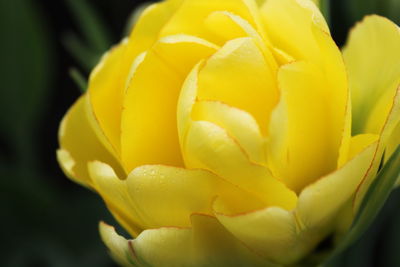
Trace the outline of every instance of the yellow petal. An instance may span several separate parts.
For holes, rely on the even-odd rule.
[[[169,0],[167,1],[161,1],[161,2],[152,4],[143,11],[133,29],[131,34],[129,38],[130,40],[129,47],[126,56],[127,56],[126,61],[131,60],[135,58],[141,53],[147,50],[156,42],[159,37],[159,33],[164,26],[179,7],[184,0]]]
[[[165,166],[143,166],[135,169],[128,177],[126,184],[129,194],[139,214],[147,223],[147,228],[155,228],[163,226],[169,226],[186,227],[190,226],[190,214],[197,212],[211,214],[211,204],[215,196],[219,194],[222,190],[223,182],[216,176],[209,172],[202,170],[188,170]]]
[[[310,243],[310,239],[304,239],[301,243],[298,238],[296,220],[292,213],[277,207],[272,207],[243,214],[229,216],[224,213],[224,207],[217,201],[215,205],[216,215],[221,224],[237,238],[252,250],[264,257],[277,263],[289,264],[299,259],[315,245],[315,241]]]
[[[136,57],[147,50],[159,39],[159,35],[162,28],[168,21],[181,4],[183,0],[169,0],[152,4],[143,11],[134,26],[129,38],[129,42],[121,64],[120,77],[126,78],[131,68],[131,64]]]
[[[261,133],[258,125],[254,118],[248,113],[239,109],[229,106],[220,102],[212,101],[199,101],[193,106],[192,117],[195,120],[202,120],[211,122],[223,128],[233,137],[237,140],[239,144],[246,152],[249,155],[250,159],[258,163],[266,163],[265,158],[263,146],[264,146],[264,139]]]
[[[278,92],[275,78],[272,70],[265,60],[262,53],[257,46],[252,38],[239,38],[228,42],[216,53],[209,59],[199,73],[198,82],[198,98],[202,100],[211,100],[222,101],[234,107],[239,108],[248,112],[256,119],[264,134],[266,131],[271,111],[278,101]]]
[[[272,264],[264,261],[248,249],[223,228],[214,217],[207,216],[199,214],[192,215],[192,228],[182,228],[168,227],[146,230],[134,240],[127,241],[135,255],[133,261],[136,265],[143,266],[178,266],[182,267],[209,266],[245,266],[249,265],[254,266],[272,266]],[[115,251],[120,247],[126,248],[122,245],[117,245]],[[108,242],[111,246],[113,242]]]
[[[353,29],[343,53],[349,74],[349,78],[352,97],[353,113],[353,134],[366,133],[370,133],[379,134],[384,125],[391,108],[394,95],[400,83],[400,31],[397,25],[385,18],[374,15],[367,17]]]
[[[271,51],[275,53],[276,51],[272,49],[272,45],[262,29],[256,29],[247,21],[239,16],[229,12],[225,11],[215,11],[208,16],[205,20],[205,24],[214,35],[222,39],[221,43],[225,44],[227,41],[243,37],[252,37],[255,43],[262,52],[267,63],[270,67],[275,76],[277,69],[277,64],[275,59]],[[222,31],[219,29],[225,29]]]
[[[89,83],[89,90],[91,101],[95,115],[101,127],[118,156],[121,151],[120,146],[121,126],[121,115],[123,103],[123,96],[128,75],[131,69],[132,61],[141,53],[150,48],[153,43],[158,39],[160,30],[168,20],[181,3],[181,0],[169,0],[151,5],[143,11],[132,32],[129,39],[124,39],[120,45],[114,48],[108,53],[103,58],[94,70],[91,75]]]
[[[87,165],[88,161],[99,160],[106,162],[114,167],[119,175],[123,175],[124,172],[118,162],[100,140],[94,128],[95,119],[89,109],[87,95],[84,95],[74,104],[62,120],[59,131],[59,141],[61,149],[57,154],[59,162],[68,176],[77,182],[90,187],[93,185],[87,169]]]
[[[187,134],[186,141],[183,145],[184,149],[185,161],[189,168],[198,168],[210,170],[233,184],[254,194],[268,206],[275,205],[289,209],[293,208],[296,203],[296,195],[282,183],[274,178],[266,167],[251,162],[248,157],[235,140],[228,136],[225,130],[212,123],[204,121],[194,121],[191,124]]]
[[[318,24],[314,23],[312,26],[312,31],[319,47],[320,55],[320,60],[317,64],[323,72],[326,80],[325,86],[319,90],[325,90],[326,95],[325,97],[330,100],[326,103],[329,108],[329,112],[331,128],[330,128],[332,140],[340,152],[340,145],[346,146],[348,144],[351,134],[351,115],[352,109],[350,98],[350,93],[348,85],[347,73],[342,55],[338,47],[328,32],[324,31]]]
[[[122,104],[124,85],[124,78],[117,74],[120,73],[122,69],[122,61],[128,44],[126,39],[113,48],[103,56],[99,63],[92,72],[89,79],[89,89],[88,89],[90,101],[95,117],[108,141],[112,145],[112,149],[118,156],[120,152],[120,137],[121,133],[120,126],[121,120]]]
[[[281,102],[272,116],[270,128],[270,141],[268,146],[270,166],[275,176],[284,180],[287,185],[295,191],[299,191],[306,185],[335,169],[342,130],[341,128],[335,128],[331,121],[332,115],[335,111],[335,107],[330,105],[331,99],[327,97],[327,92],[321,88],[327,85],[323,74],[314,64],[303,62],[284,65],[280,70],[278,78],[281,89]]]
[[[93,186],[97,192],[104,200],[108,208],[120,224],[133,236],[137,236],[146,226],[144,220],[139,215],[135,208],[134,204],[131,200],[124,180],[119,179],[112,168],[108,165],[97,161],[91,161],[88,165],[90,176],[93,182]]]
[[[356,135],[351,138],[350,147],[348,158],[351,159],[356,156],[363,151],[366,147],[379,139],[379,136],[374,134],[363,134],[359,135]]]
[[[325,224],[329,224],[343,207],[354,195],[357,189],[363,180],[372,162],[377,146],[377,136],[369,137],[359,137],[353,144],[359,149],[362,142],[363,149],[357,154],[341,168],[326,176],[321,178],[314,183],[306,187],[300,194],[296,211],[297,216],[302,226],[306,229],[311,229],[320,227]],[[340,194],[337,193],[340,189]]]
[[[289,54],[297,60],[311,60],[315,62],[319,60],[318,46],[315,40],[310,26],[315,23],[326,32],[330,32],[323,17],[319,10],[311,0],[267,0],[261,9],[261,13],[268,36],[270,38],[273,45]]]
[[[116,233],[115,228],[102,222],[100,222],[99,226],[99,230],[102,240],[108,248],[112,257],[119,265],[124,266],[138,266],[131,263],[136,260],[136,256],[130,248],[128,240],[121,236]]]
[[[130,242],[132,249],[137,257],[134,264],[141,266],[165,266],[167,265],[181,267],[191,266],[192,262],[192,257],[191,257],[193,248],[188,244],[191,244],[191,228],[163,227],[164,228],[146,230],[140,234],[137,238]]]
[[[194,214],[191,218],[193,227],[192,232],[193,237],[194,257],[204,264],[200,264],[200,266],[262,266],[266,267],[274,265],[264,260],[237,240],[232,234],[227,231],[223,225],[221,225],[215,217]]]
[[[220,47],[212,43],[200,38],[193,36],[181,34],[177,35],[172,35],[161,38],[157,44],[153,48],[154,52],[166,62],[168,63],[170,67],[180,74],[182,77],[186,77],[190,70],[202,59],[208,57],[217,51]]]
[[[125,180],[120,180],[108,165],[97,162],[91,162],[89,167],[95,188],[105,201],[115,216],[134,237],[143,229],[154,228],[165,226],[190,227],[190,215],[194,213],[212,214],[211,205],[215,197],[220,196],[225,202],[229,204],[233,212],[240,212],[247,208],[256,208],[261,207],[261,202],[251,195],[228,183],[217,176],[205,170],[189,170],[159,165],[150,165],[138,167],[131,172]]]
[[[204,23],[204,19],[211,13],[215,11],[227,11],[238,15],[246,20],[256,28],[261,24],[257,16],[257,6],[252,0],[224,0],[214,1],[192,0],[185,0],[180,7],[163,28],[159,36],[165,36],[177,34],[187,34],[196,36],[215,42],[214,35],[211,34]]]
[[[377,144],[376,137],[374,142],[367,145],[365,149],[342,168],[327,176],[322,178],[302,191],[295,213],[274,207],[235,215],[226,210],[224,203],[218,200],[214,204],[217,218],[229,231],[253,250],[267,258],[279,263],[289,264],[296,261],[311,251],[325,236],[331,232],[334,226],[335,217],[352,197],[368,170],[375,153]],[[339,187],[342,194],[336,194]]]
[[[215,46],[199,38],[183,35],[166,37],[159,41],[144,57],[141,63],[137,64],[127,88],[124,101],[124,109],[122,117],[122,135],[121,139],[122,149],[122,159],[125,167],[128,171],[138,166],[146,164],[164,164],[176,166],[183,166],[178,139],[176,116],[177,101],[184,78],[193,66],[201,59],[210,55],[217,50]]]
[[[178,102],[177,111],[177,123],[179,139],[181,147],[185,144],[186,137],[189,127],[191,120],[192,122],[191,115],[194,103],[195,104],[198,91],[198,76],[199,70],[203,65],[205,61],[200,61],[191,71],[183,84],[180,94]],[[182,152],[184,153],[183,147]]]

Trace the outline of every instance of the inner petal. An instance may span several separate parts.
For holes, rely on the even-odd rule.
[[[254,117],[260,126],[262,133],[266,135],[271,111],[277,103],[278,99],[278,93],[276,79],[270,66],[265,60],[262,53],[256,44],[253,38],[247,37],[232,40],[228,42],[209,59],[199,74],[199,81],[198,98],[201,100],[214,100],[221,101],[231,106],[239,108],[248,112]]]
[[[332,126],[328,103],[327,102],[331,100],[326,95],[324,90],[321,90],[326,84],[323,73],[313,64],[305,62],[296,62],[282,67],[279,73],[278,78],[282,95],[280,102],[272,117],[270,131],[270,138],[268,146],[268,154],[271,169],[276,177],[282,178],[289,187],[298,192],[305,186],[323,175],[328,173],[336,168],[337,154],[338,149],[336,136],[331,133]]]

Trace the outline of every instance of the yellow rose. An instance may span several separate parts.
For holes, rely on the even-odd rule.
[[[106,54],[91,74],[88,92],[77,101],[64,118],[60,128],[58,159],[66,174],[75,181],[99,193],[115,217],[134,239],[129,241],[116,234],[112,227],[102,224],[99,231],[113,256],[120,264],[130,266],[271,266],[293,264],[303,259],[327,237],[341,233],[348,229],[367,190],[375,177],[384,152],[387,160],[400,141],[400,95],[400,30],[395,24],[379,16],[369,16],[353,30],[343,55],[332,39],[325,20],[311,0],[168,0],[148,6],[137,22],[130,36]]]

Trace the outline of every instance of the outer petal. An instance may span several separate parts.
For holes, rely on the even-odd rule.
[[[221,224],[225,227],[237,238],[243,242],[250,248],[266,259],[282,264],[289,264],[294,262],[311,250],[318,240],[314,237],[310,236],[301,240],[298,234],[298,230],[295,217],[292,213],[277,207],[272,207],[242,214],[232,215],[225,213],[225,208],[217,201],[215,205],[216,215]]]
[[[202,100],[211,100],[222,101],[232,106],[237,107],[248,112],[253,115],[259,124],[262,131],[266,132],[271,111],[278,101],[278,92],[273,70],[265,60],[262,53],[252,38],[239,38],[228,42],[216,53],[209,59],[199,73],[198,84],[198,98]]]
[[[87,95],[84,95],[74,104],[62,120],[59,131],[59,141],[61,149],[56,153],[60,164],[63,168],[66,174],[73,180],[86,186],[92,187],[92,182],[87,169],[87,165],[88,161],[97,160],[101,160],[108,163],[114,167],[119,175],[123,175],[123,171],[116,158],[108,150],[98,137],[98,133],[95,128],[97,124],[90,110],[88,102]]]
[[[136,169],[131,173],[126,181],[126,185],[131,199],[140,215],[147,223],[147,228],[154,228],[164,226],[171,226],[186,227],[190,226],[190,214],[197,212],[211,214],[211,205],[214,198],[218,195],[226,195],[225,193],[231,186],[212,173],[202,170],[188,170],[164,166],[143,166]]]
[[[128,44],[121,63],[120,77],[124,82],[130,71],[132,62],[142,53],[146,51],[159,39],[160,35],[159,35],[162,28],[169,20],[182,3],[182,0],[167,0],[152,4],[143,11],[134,26],[129,38]]]
[[[232,234],[262,256],[277,263],[289,264],[295,262],[308,253],[333,230],[335,217],[352,197],[359,184],[367,172],[373,158],[378,142],[374,142],[339,170],[319,180],[302,191],[297,207],[293,212],[274,207],[240,214],[231,213],[222,201],[217,200],[214,205],[214,209],[219,220]],[[336,193],[339,187],[341,194]]]
[[[118,45],[114,47],[102,57],[99,63],[92,72],[89,79],[89,89],[88,89],[90,101],[94,114],[108,142],[113,147],[109,150],[119,156],[120,152],[120,139],[121,131],[120,127],[124,86],[125,84],[124,78],[119,75],[123,67],[123,59],[128,43],[126,39]]]
[[[113,255],[124,260],[120,255],[129,255],[132,262],[132,266],[147,266],[151,267],[164,266],[184,267],[229,266],[273,266],[267,262],[262,260],[256,255],[246,248],[221,226],[215,218],[203,215],[197,214],[192,216],[192,228],[175,228],[171,227],[147,230],[142,233],[134,240],[124,240],[121,236],[117,235],[112,227],[101,224],[100,228],[103,239],[111,251]]]
[[[176,109],[178,97],[184,78],[193,66],[201,59],[206,57],[215,52],[216,46],[199,38],[183,35],[171,36],[162,39],[145,55],[143,60],[140,64],[134,65],[133,73],[129,82],[124,101],[124,109],[122,117],[122,159],[126,169],[131,170],[137,166],[148,164],[167,164],[177,166],[183,166],[179,147],[176,117]]]
[[[211,214],[211,204],[215,197],[220,196],[230,206],[232,211],[240,212],[248,208],[260,208],[263,203],[251,195],[228,183],[217,176],[205,170],[189,170],[172,167],[156,165],[141,166],[133,170],[126,180],[120,180],[109,166],[98,162],[90,163],[91,175],[96,189],[103,198],[115,216],[133,236],[137,236],[141,229],[155,228],[164,226],[185,227],[190,227],[190,214],[198,212]]]
[[[147,50],[156,42],[160,35],[159,34],[164,25],[168,22],[184,0],[165,0],[151,5],[143,11],[140,17],[135,25],[129,38],[131,40],[129,44],[126,55],[126,62],[132,61],[135,58],[141,53]],[[130,70],[128,68],[126,71]]]
[[[352,97],[353,113],[353,134],[366,133],[371,133],[378,134],[382,129],[390,111],[396,90],[400,83],[400,32],[399,27],[387,19],[375,15],[366,17],[363,21],[356,26],[351,33],[348,43],[344,49],[343,53],[348,70]]]
[[[130,198],[125,181],[118,178],[113,169],[108,165],[97,161],[88,163],[90,175],[93,182],[93,186],[97,192],[103,199],[107,205],[108,208],[121,225],[128,231],[131,236],[137,236],[146,226],[145,222],[139,216]]]
[[[116,233],[114,227],[108,225],[103,222],[99,223],[99,229],[101,237],[103,241],[109,249],[112,257],[116,262],[122,266],[142,266],[134,262],[135,256],[129,245],[128,240],[121,236]]]

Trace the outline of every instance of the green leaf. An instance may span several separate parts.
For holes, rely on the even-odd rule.
[[[76,84],[80,89],[82,93],[86,92],[87,90],[87,81],[78,69],[74,68],[71,68],[69,71],[69,73],[71,77],[75,82]]]
[[[347,18],[352,25],[355,21],[360,21],[364,16],[372,14],[376,14],[387,17],[393,21],[398,24],[400,23],[400,0],[347,0],[342,2],[343,7],[347,12]]]
[[[37,4],[30,0],[15,0],[11,1],[0,1],[0,54],[1,62],[0,66],[1,80],[0,115],[0,134],[13,152],[17,160],[23,164],[31,166],[33,161],[37,159],[35,144],[34,139],[43,113],[46,109],[53,75],[53,47],[49,37],[49,31]]]
[[[64,45],[68,51],[75,59],[84,70],[89,73],[93,69],[95,65],[98,61],[102,53],[94,51],[85,45],[76,35],[71,33],[72,34],[67,34],[63,36],[63,41]]]
[[[371,224],[383,206],[393,189],[396,181],[400,175],[400,147],[398,147],[396,151],[380,171],[374,182],[373,182],[364,198],[358,214],[357,215],[350,230],[333,253],[329,260],[327,261],[326,266],[333,266],[331,265],[338,256],[357,240],[358,240]]]
[[[67,5],[71,10],[73,14],[76,21],[77,25],[82,31],[90,48],[97,52],[101,53],[108,49],[111,43],[110,37],[105,25],[99,15],[95,11],[93,7],[85,0],[66,0]]]

